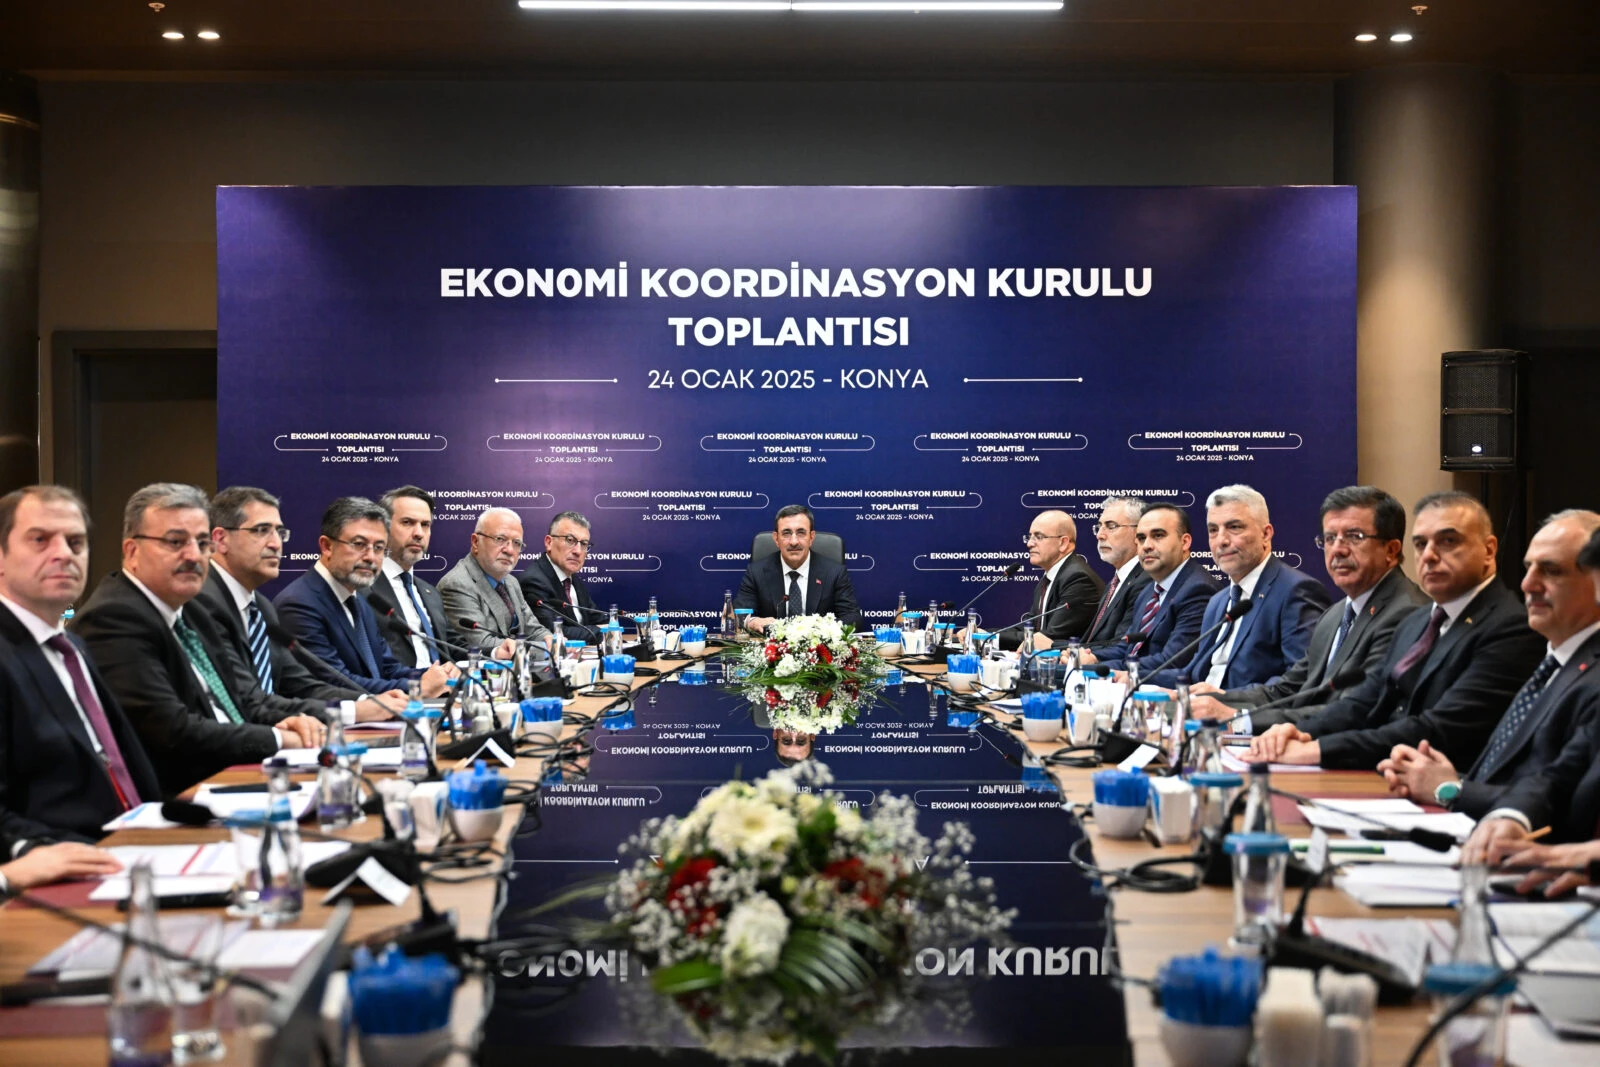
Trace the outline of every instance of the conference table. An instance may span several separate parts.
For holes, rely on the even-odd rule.
[[[993,708],[952,716],[942,686],[919,684],[913,673],[934,674],[937,668],[917,667],[853,728],[816,739],[815,757],[831,767],[840,791],[869,805],[874,789],[913,794],[929,809],[925,834],[945,817],[969,820],[979,840],[972,859],[991,863],[1001,904],[1022,909],[1013,933],[1019,945],[1054,946],[1078,973],[1021,974],[970,981],[970,1013],[964,1024],[933,1024],[896,1040],[950,1063],[993,1056],[1044,1061],[1071,1048],[1087,1063],[1167,1064],[1148,989],[1114,981],[1102,971],[1111,942],[1122,974],[1151,979],[1166,958],[1225,944],[1232,926],[1232,891],[1208,886],[1185,894],[1145,894],[1124,887],[1109,894],[1066,860],[1070,844],[1086,834],[1095,865],[1109,869],[1188,848],[1109,838],[1065,809],[1091,801],[1090,769],[1039,766],[1036,760],[1061,746],[1025,741],[1011,716]],[[523,809],[508,808],[494,844],[498,877],[425,887],[434,907],[455,910],[463,938],[514,935],[516,912],[613,863],[618,839],[651,815],[685,812],[704,790],[733,776],[758,777],[776,766],[766,732],[717,683],[717,667],[665,659],[646,665],[661,674],[636,678],[630,708],[607,696],[581,696],[569,708],[563,739],[582,736],[584,755],[556,769],[541,758],[520,758],[504,772],[514,780],[544,782],[539,832],[516,838]],[[456,1043],[487,1064],[525,1062],[526,1049],[539,1046],[543,1060],[579,1062],[603,1051],[608,1063],[639,1049],[641,1058],[679,1040],[648,1035],[617,997],[616,981],[591,977],[526,1011],[527,994],[542,992],[529,970],[496,976],[492,994],[475,979],[463,983],[452,1014]],[[0,1065],[105,1063],[104,1008],[36,1006],[0,1010]],[[13,982],[76,930],[69,921],[14,902],[0,910],[0,982]],[[1378,1010],[1373,1063],[1399,1065],[1427,1023],[1421,1004]],[[1379,796],[1382,780],[1366,773],[1325,772],[1297,777],[1295,791],[1317,796]],[[415,891],[402,906],[357,906],[345,937],[362,940],[417,918],[421,904]],[[1448,909],[1372,911],[1332,889],[1316,889],[1311,916],[1451,918]],[[117,832],[105,845],[206,843],[224,838],[219,828]],[[46,888],[40,894],[105,923],[120,917],[111,906],[89,905],[83,885]],[[317,929],[334,913],[320,904],[322,890],[309,890],[298,928]],[[370,819],[337,835],[359,841],[382,834],[378,819]],[[234,768],[213,779],[219,785],[260,779],[256,768]],[[1310,832],[1280,808],[1281,829],[1292,837]],[[243,1062],[242,1041],[231,1040],[227,1062]]]

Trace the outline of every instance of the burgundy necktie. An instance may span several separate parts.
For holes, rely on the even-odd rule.
[[[77,650],[65,634],[57,633],[44,642],[63,657],[78,701],[98,739],[112,784],[125,811],[141,803],[139,794],[129,772],[110,724],[80,662]]]
[[[573,607],[573,588],[570,578],[564,578],[562,584],[564,601],[568,607]],[[576,617],[575,611],[573,616]]]
[[[519,630],[519,620],[517,611],[507,589],[505,579],[494,587],[507,610],[509,618],[509,629],[512,634],[516,634]]]
[[[1407,651],[1391,672],[1391,678],[1397,681],[1409,672],[1429,654],[1437,641],[1447,616],[1442,606],[1435,605],[1427,627],[1421,636]]]
[[[1148,634],[1150,626],[1159,610],[1162,588],[1157,584],[1153,584],[1152,595],[1144,610],[1143,614],[1139,623],[1138,630]]]
[[[1120,584],[1120,576],[1114,573],[1111,581],[1106,588],[1104,598],[1091,626],[1089,632],[1094,633],[1099,627],[1104,618]]]

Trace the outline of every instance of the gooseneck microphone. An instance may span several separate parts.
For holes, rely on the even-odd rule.
[[[1192,653],[1204,642],[1217,633],[1225,626],[1241,618],[1253,609],[1254,600],[1242,599],[1238,603],[1225,610],[1222,617],[1211,627],[1205,630],[1187,645],[1168,657],[1148,673],[1153,675]]]
[[[1257,706],[1241,709],[1235,716],[1214,723],[1220,727],[1225,727],[1239,720],[1260,712],[1290,705],[1300,701],[1315,702],[1337,691],[1349,688],[1359,684],[1366,679],[1366,671],[1358,665],[1346,665],[1332,678],[1309,690],[1300,690],[1278,699]]]

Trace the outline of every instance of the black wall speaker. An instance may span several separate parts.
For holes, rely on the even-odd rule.
[[[1519,437],[1522,426],[1522,412],[1526,399],[1525,377],[1526,353],[1504,349],[1447,352],[1442,355],[1440,444],[1442,469],[1449,471],[1505,471],[1518,469],[1520,456]]]

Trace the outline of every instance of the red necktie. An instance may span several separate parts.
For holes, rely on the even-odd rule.
[[[1406,652],[1391,673],[1391,677],[1397,681],[1419,664],[1431,651],[1437,641],[1447,616],[1442,606],[1435,605],[1431,614],[1428,626],[1420,637]]]
[[[57,633],[44,642],[63,657],[79,704],[84,712],[99,742],[109,776],[124,810],[129,810],[141,802],[108,719],[80,663],[77,650],[65,634]]]
[[[1089,630],[1091,634],[1096,631],[1104,618],[1120,584],[1120,576],[1114,573],[1111,581],[1108,585],[1101,605]]]

